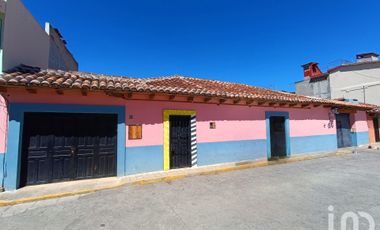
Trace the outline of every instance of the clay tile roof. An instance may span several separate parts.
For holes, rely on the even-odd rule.
[[[234,83],[180,76],[175,76],[151,78],[135,78],[115,76],[72,71],[67,72],[58,70],[41,70],[38,68],[22,65],[0,75],[0,87],[28,87],[32,86],[44,88],[67,88],[89,90],[103,90],[121,92],[137,92],[154,93],[173,94],[194,96],[217,97],[227,99],[239,99],[256,101],[260,102],[287,103],[320,104],[324,105],[342,107],[348,107],[366,110],[374,108],[364,104],[353,104],[347,102],[323,99],[314,97],[302,96],[291,93],[266,89],[243,84]]]
[[[373,106],[372,110],[368,111],[371,113],[375,113],[380,114],[380,106]]]

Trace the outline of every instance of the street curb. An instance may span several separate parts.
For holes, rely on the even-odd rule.
[[[100,191],[113,189],[127,185],[135,185],[139,186],[162,182],[169,182],[187,177],[195,176],[212,175],[246,169],[252,168],[256,168],[274,165],[317,159],[328,157],[341,156],[352,154],[352,151],[341,151],[333,153],[329,153],[309,155],[295,156],[289,158],[270,161],[266,160],[246,161],[209,166],[205,166],[192,169],[187,169],[183,170],[162,172],[158,174],[152,173],[144,175],[138,176],[131,180],[121,181],[114,185],[102,187],[94,189],[86,189],[77,191],[60,193],[51,194],[39,196],[22,198],[13,200],[0,200],[0,207],[8,206],[51,199],[86,194],[92,193]]]

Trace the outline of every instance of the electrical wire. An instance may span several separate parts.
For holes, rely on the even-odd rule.
[[[368,75],[361,73],[356,72],[358,71],[349,71],[351,72],[358,75],[366,77],[371,79],[380,80],[380,75],[379,77]]]

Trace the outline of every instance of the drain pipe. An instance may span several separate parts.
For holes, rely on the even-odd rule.
[[[8,138],[8,131],[9,113],[9,104],[8,95],[1,93],[0,92],[0,96],[3,97],[5,104],[5,109],[7,112],[7,116],[5,120],[6,124],[5,123],[4,138],[5,149],[7,144]],[[2,192],[4,191],[6,172],[6,158],[5,160],[6,152],[6,148],[4,154],[1,164],[2,164],[2,175],[1,181],[0,192]]]

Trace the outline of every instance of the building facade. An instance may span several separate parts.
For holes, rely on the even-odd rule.
[[[380,141],[380,107],[376,107],[368,113],[368,121],[369,133],[370,143],[372,144],[379,143]]]
[[[347,64],[340,65],[331,69],[324,73],[320,70],[317,63],[313,62],[303,65],[304,73],[304,80],[296,82],[296,94],[310,96],[354,102],[355,103],[365,103],[380,106],[380,100],[379,94],[380,90],[380,62],[376,53],[365,53],[356,55],[356,62]],[[377,113],[368,113],[368,124],[371,142],[372,143],[380,142],[379,134],[378,130],[379,124]]]
[[[170,77],[143,79],[118,77],[74,72],[18,68],[0,77],[0,90],[2,94],[2,117],[0,139],[0,162],[3,162],[0,177],[6,190],[11,190],[30,185],[72,180],[114,176],[123,176],[147,172],[171,170],[178,168],[206,166],[223,163],[253,160],[267,160],[304,154],[314,154],[324,152],[333,152],[342,147],[366,145],[369,141],[366,111],[371,108],[365,105],[307,97],[245,85],[177,76]],[[337,111],[345,116],[337,116]]]
[[[78,64],[73,56],[67,48],[66,44],[58,30],[54,28],[47,22],[43,29],[32,15],[26,8],[20,0],[0,0],[0,72],[6,71],[22,64],[26,65],[35,66],[45,69],[49,68],[67,70],[78,70]]]
[[[333,68],[324,73],[318,68],[318,63],[313,62],[303,65],[304,71],[304,80],[296,82],[296,93],[299,95],[315,96],[324,98],[354,101],[376,105],[380,105],[380,98],[378,93],[380,90],[380,62],[376,53],[366,53],[364,54],[358,54],[355,63],[344,64]]]

